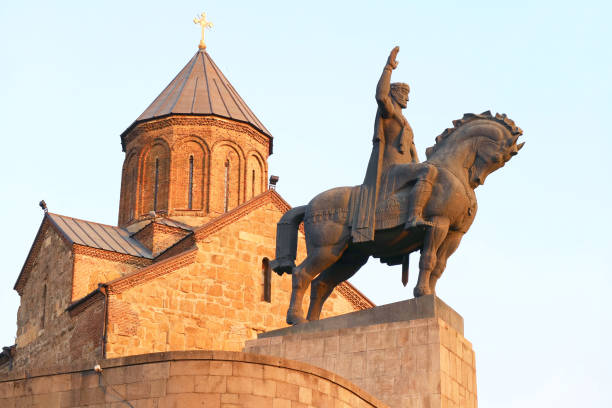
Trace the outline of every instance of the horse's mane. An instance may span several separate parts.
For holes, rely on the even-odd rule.
[[[460,127],[475,120],[483,119],[493,121],[502,125],[508,129],[513,137],[514,141],[523,133],[522,131],[515,123],[512,119],[508,118],[506,114],[501,114],[497,113],[494,117],[489,110],[480,114],[466,113],[461,119],[453,120],[453,128],[447,128],[438,136],[435,139],[436,144],[426,149],[426,155],[428,158],[445,145],[450,136]]]

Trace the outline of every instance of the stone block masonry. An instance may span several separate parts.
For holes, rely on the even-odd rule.
[[[475,358],[470,342],[463,337],[463,318],[433,295],[347,314],[261,334],[257,340],[247,341],[244,352],[280,357],[305,362],[333,372],[362,388],[393,407],[438,408],[475,408],[477,404]]]
[[[29,407],[61,408],[90,406],[101,407],[122,407],[193,408],[197,407],[218,408],[259,407],[271,408],[311,407],[328,407],[349,408],[388,407],[383,402],[333,373],[304,363],[263,356],[232,352],[203,351],[157,353],[100,361],[102,373],[93,371],[94,362],[51,369],[30,371],[27,376],[22,372],[0,378],[0,408]]]

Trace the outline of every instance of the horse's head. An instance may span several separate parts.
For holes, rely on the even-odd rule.
[[[480,138],[477,142],[475,161],[468,171],[469,183],[473,189],[483,184],[488,175],[502,167],[523,147],[524,143],[517,145],[516,141],[519,135],[516,135],[512,143],[508,144],[505,140],[498,141],[485,137]]]
[[[522,132],[505,114],[492,116],[489,110],[479,115],[473,114],[465,114],[463,118],[453,122],[454,127],[446,130],[436,138],[436,145],[427,149],[427,157],[431,156],[449,144],[457,145],[461,143],[467,143],[475,156],[469,155],[469,161],[465,163],[468,173],[468,182],[471,188],[475,188],[483,184],[488,175],[502,167],[523,147],[524,143],[517,144],[518,139]]]

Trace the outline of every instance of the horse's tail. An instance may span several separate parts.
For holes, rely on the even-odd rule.
[[[286,273],[291,274],[295,266],[295,261],[297,253],[297,245],[298,229],[300,224],[304,218],[307,206],[300,206],[291,209],[285,213],[277,224],[276,245],[276,258],[270,264],[271,268],[279,275]]]

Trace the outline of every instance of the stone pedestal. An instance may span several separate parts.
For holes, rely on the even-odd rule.
[[[420,298],[404,301],[260,334],[258,339],[247,341],[244,352],[274,356],[305,362],[338,374],[393,407],[437,408],[442,407],[477,407],[475,363],[475,358],[471,343],[463,337],[463,320],[461,316],[435,296],[425,296]]]

